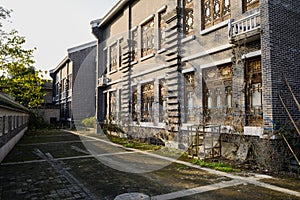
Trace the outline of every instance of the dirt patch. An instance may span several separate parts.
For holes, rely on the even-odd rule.
[[[263,179],[260,181],[266,183],[281,187],[288,189],[293,190],[300,192],[300,179],[294,178],[276,178],[272,179]]]
[[[177,200],[216,200],[220,199],[225,200],[243,200],[247,199],[264,200],[270,199],[275,200],[298,200],[300,199],[294,196],[263,188],[249,184],[250,185],[240,185],[221,189],[213,191],[190,196],[182,198],[178,198]]]

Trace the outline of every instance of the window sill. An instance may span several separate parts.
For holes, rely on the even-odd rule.
[[[160,128],[164,128],[166,125],[166,123],[164,122],[159,122],[157,126]]]
[[[229,19],[227,20],[226,20],[217,24],[213,26],[208,28],[201,31],[200,30],[200,35],[204,35],[219,29],[225,27],[226,25],[227,27],[230,21],[230,19]]]
[[[134,65],[138,63],[138,61],[134,61],[129,63],[131,64],[129,65]]]
[[[109,75],[117,72],[117,70],[113,70],[107,73],[109,74]]]
[[[156,53],[152,53],[148,55],[141,58],[140,61],[143,61],[148,59],[154,56],[155,54]]]
[[[182,39],[182,43],[186,43],[195,39],[196,37],[196,35],[192,34],[194,35],[191,35],[187,37]]]
[[[166,48],[162,48],[156,52],[159,54],[164,53],[166,50]]]

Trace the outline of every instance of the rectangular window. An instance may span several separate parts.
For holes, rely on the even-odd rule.
[[[8,130],[9,134],[13,129],[12,118],[12,116],[8,116]]]
[[[69,80],[68,86],[69,84],[69,89],[72,89],[72,74],[69,74],[68,77],[68,82]]]
[[[132,36],[131,45],[131,61],[133,62],[137,62],[139,58],[138,55],[138,47],[137,43],[138,39],[138,33],[137,29],[133,29],[131,35],[132,33],[131,38]]]
[[[59,83],[56,83],[55,88],[55,95],[58,96],[59,94]]]
[[[62,93],[66,92],[65,91],[65,80],[64,78],[61,82]],[[64,97],[64,96],[63,95],[63,97]]]
[[[102,62],[102,66],[104,66],[102,70],[99,72],[101,76],[104,74],[106,74],[109,68],[108,63],[108,48],[104,48],[103,51],[103,56],[102,54],[103,58],[99,60],[101,61],[99,62]]]
[[[141,91],[141,121],[144,122],[152,122],[153,120],[153,111],[154,93],[154,84],[152,83],[148,83],[143,85],[142,84]]]
[[[110,45],[110,62],[109,71],[112,72],[110,71],[115,71],[117,70],[118,60],[118,46],[116,42],[115,45],[114,43],[111,47]]]
[[[166,14],[166,10],[165,10],[161,12],[160,12],[158,16],[159,16],[159,49],[161,49],[165,47],[166,38],[165,35],[166,37],[166,32],[165,32],[167,27],[167,23],[165,22],[164,17]]]
[[[252,9],[259,6],[260,4],[260,0],[243,0],[243,10],[244,12]]]
[[[166,84],[165,79],[161,79],[159,82],[159,122],[165,122],[166,108]]]
[[[191,122],[195,121],[195,99],[195,81],[194,72],[192,72],[184,74],[185,96],[185,100],[184,98],[185,105],[184,103],[185,107],[186,122]]]
[[[119,96],[118,101],[118,111],[117,109],[118,120],[121,121],[122,107],[122,89],[119,89],[119,94],[118,98]]]
[[[4,135],[3,134],[3,119],[4,118],[0,117],[0,136]]]
[[[13,116],[13,129],[16,129],[17,127],[17,120],[16,116]]]
[[[138,111],[138,106],[137,91],[137,87],[133,87],[132,90],[132,100],[131,105],[132,103],[131,108],[132,120],[135,121],[137,121],[138,116],[137,109]]]
[[[112,91],[114,92],[109,92],[109,120],[111,121],[115,121],[116,119],[116,113],[117,115],[116,110],[117,107],[116,102],[116,91]]]
[[[148,55],[154,53],[154,39],[155,41],[154,32],[154,18],[151,19],[141,26],[141,32],[142,39],[141,37],[142,45],[142,53],[141,51],[142,57],[143,57]]]
[[[194,5],[193,0],[184,0],[184,28],[185,34],[186,36],[190,35],[194,33]]]
[[[122,67],[122,55],[123,51],[122,53],[122,47],[121,46],[123,45],[121,45],[123,41],[123,39],[120,39],[118,42],[118,60],[119,64],[118,67]]]
[[[4,127],[4,134],[7,134],[9,131],[9,124],[8,117],[7,116],[3,116],[3,119],[4,123],[3,121]]]
[[[252,126],[262,126],[263,124],[262,111],[262,77],[261,64],[261,60],[259,57],[258,59],[250,60],[246,62],[246,79],[247,83],[246,96],[246,103],[247,121],[247,125]]]
[[[65,109],[65,105],[66,104],[62,103],[60,105],[60,116],[63,120],[65,117],[65,112],[64,107]]]
[[[232,111],[232,100],[233,102],[232,93],[232,69],[231,65],[225,65],[219,66],[203,70],[204,90],[204,106],[205,116],[206,122],[213,123],[226,123],[226,120],[230,120],[230,114]],[[225,115],[226,113],[226,117],[224,117]]]
[[[202,3],[202,28],[204,29],[219,23],[227,19],[230,19],[231,8],[230,7],[230,0],[203,0]]]

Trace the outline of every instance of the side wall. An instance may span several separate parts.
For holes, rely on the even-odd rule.
[[[262,36],[262,55],[264,88],[265,86],[264,95],[264,104],[265,110],[264,114],[272,119],[277,124],[285,125],[289,120],[285,111],[279,98],[280,93],[289,110],[294,117],[294,119],[299,118],[299,113],[285,83],[284,76],[285,75],[295,94],[298,100],[300,99],[299,87],[300,83],[300,55],[299,57],[300,49],[300,15],[299,11],[300,3],[299,1],[287,0],[276,1],[270,0],[261,0]],[[274,128],[272,123],[268,123],[264,125]]]
[[[27,129],[28,118],[29,116],[27,112],[14,108],[15,104],[11,107],[9,106],[9,102],[5,102],[4,105],[2,99],[3,100],[0,95],[1,100],[0,105],[0,163],[22,137]]]
[[[96,78],[95,74],[96,70],[96,45],[88,48],[68,54],[72,62],[73,68],[73,77],[72,100],[72,108],[71,108],[74,121],[78,120],[80,121],[85,118],[90,117],[95,115],[95,98]]]

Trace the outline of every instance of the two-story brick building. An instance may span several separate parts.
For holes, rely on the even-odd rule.
[[[233,131],[262,137],[268,135],[277,127],[286,123],[287,115],[278,96],[281,92],[288,109],[292,111],[294,105],[290,94],[285,83],[285,76],[295,92],[300,82],[300,52],[299,10],[300,2],[287,0],[278,1],[264,0],[153,0],[120,0],[102,19],[91,22],[92,30],[98,41],[97,52],[97,104],[97,118],[100,122],[107,120],[121,125],[131,133],[141,129],[143,134],[151,135],[161,129],[169,130],[173,138],[184,133],[191,124],[220,124],[224,132]],[[296,97],[300,99],[300,93],[296,91]],[[295,111],[292,116],[300,116]]]
[[[55,69],[51,70],[50,74],[53,79],[53,100],[56,105],[60,105],[60,121],[68,123],[72,121],[79,122],[83,119],[89,117],[95,116],[95,89],[96,81],[95,77],[96,65],[96,42],[94,41],[85,44],[70,48],[67,50],[68,54],[60,63]]]

